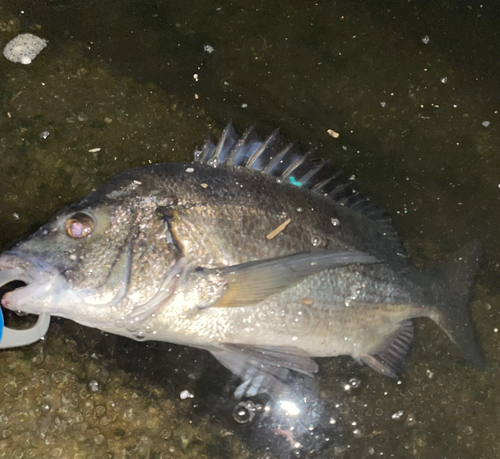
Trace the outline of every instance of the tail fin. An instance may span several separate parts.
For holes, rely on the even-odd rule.
[[[471,287],[483,256],[479,241],[473,241],[459,250],[443,265],[438,268],[437,275],[432,283],[438,313],[435,319],[439,326],[444,330],[459,349],[468,362],[477,369],[485,368],[486,360],[477,340],[477,333],[474,326],[468,304],[470,296]]]

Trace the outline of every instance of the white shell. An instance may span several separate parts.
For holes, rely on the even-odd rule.
[[[24,33],[17,36],[6,45],[3,51],[3,54],[9,61],[21,63],[26,65],[31,63],[34,58],[47,46],[47,40],[28,33]]]

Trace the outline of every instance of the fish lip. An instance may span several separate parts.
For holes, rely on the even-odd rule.
[[[1,305],[8,309],[37,314],[44,311],[35,311],[30,308],[24,306],[22,301],[30,297],[36,298],[38,294],[48,290],[55,279],[61,275],[59,269],[44,260],[33,255],[15,251],[8,251],[0,255],[0,288],[13,281],[23,281],[27,286],[20,287],[5,294],[1,300]]]

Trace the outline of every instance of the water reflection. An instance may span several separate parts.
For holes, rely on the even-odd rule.
[[[326,157],[335,140],[342,148],[331,159],[346,170],[378,203],[389,210],[414,262],[423,266],[443,258],[470,239],[480,238],[487,256],[471,305],[490,364],[483,374],[466,367],[446,336],[430,323],[418,321],[416,341],[399,384],[343,358],[320,360],[320,378],[313,381],[298,377],[290,395],[273,399],[263,395],[235,400],[233,395],[238,383],[205,353],[163,344],[131,343],[60,321],[53,324],[44,343],[0,354],[1,452],[5,457],[103,457],[248,458],[302,456],[335,458],[390,457],[500,457],[499,424],[499,330],[498,159],[498,82],[481,73],[494,65],[498,39],[480,40],[485,21],[493,27],[497,20],[487,13],[492,5],[454,5],[450,14],[435,14],[438,25],[431,34],[422,18],[445,6],[367,2],[360,8],[354,2],[317,3],[304,6],[304,2],[197,2],[28,2],[8,0],[0,5],[0,37],[3,44],[22,29],[43,29],[50,45],[30,68],[0,66],[2,84],[0,193],[2,218],[0,228],[2,247],[44,223],[52,214],[124,169],[150,162],[186,160],[212,120],[220,127],[231,117],[241,128],[257,121],[265,133],[283,125],[286,137],[328,147],[320,155]],[[450,53],[449,31],[468,42]],[[478,26],[463,34],[461,18]],[[455,63],[481,61],[479,69]],[[341,136],[334,140],[327,132],[331,128]],[[423,14],[403,16],[407,12],[421,9]],[[202,51],[205,43],[213,47],[213,53]],[[420,40],[427,34],[431,40],[426,46]]]
[[[248,442],[261,451],[268,451],[276,457],[283,458],[294,457],[303,458],[316,454],[335,444],[334,436],[338,429],[336,422],[332,422],[333,412],[325,413],[319,392],[318,380],[300,375],[294,375],[284,390],[276,397],[270,397],[262,394],[257,398],[240,400],[234,406],[232,413],[233,420],[246,429],[242,434]]]

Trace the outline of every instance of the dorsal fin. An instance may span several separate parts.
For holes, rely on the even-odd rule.
[[[282,143],[279,134],[279,129],[276,129],[260,146],[252,155],[248,160],[245,165],[246,168],[262,171],[270,161],[282,148]]]
[[[238,138],[234,129],[231,122],[230,122],[223,131],[213,154],[211,158],[212,162],[216,161],[218,164],[226,162],[232,149],[238,142]]]
[[[222,165],[243,167],[261,172],[281,182],[308,189],[323,196],[326,196],[340,204],[362,214],[378,224],[383,233],[402,257],[406,254],[393,227],[389,218],[385,216],[385,212],[379,208],[367,198],[363,197],[348,184],[340,182],[338,178],[339,174],[332,174],[328,160],[320,164],[312,160],[314,149],[304,155],[296,144],[288,144],[284,146],[277,129],[263,141],[258,137],[252,125],[239,140],[230,122],[223,131],[217,144],[214,144],[208,135],[202,149],[195,152],[193,161],[215,167]]]

